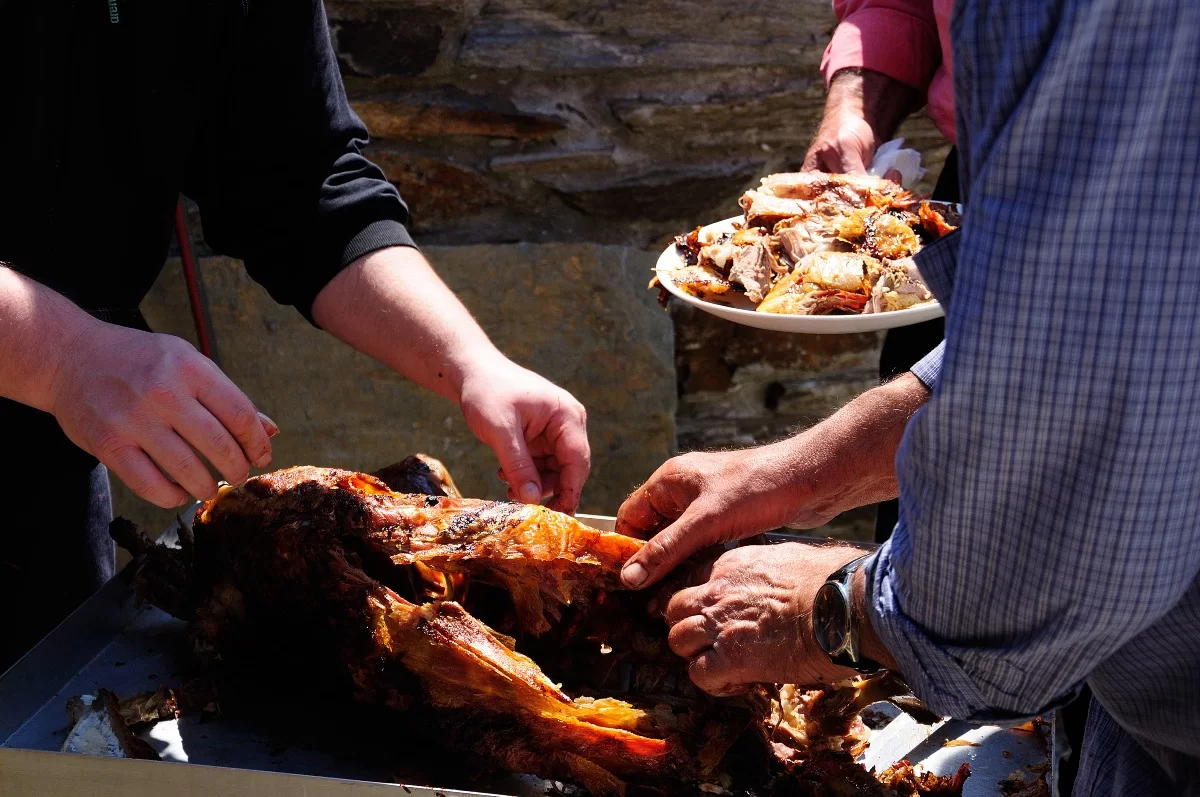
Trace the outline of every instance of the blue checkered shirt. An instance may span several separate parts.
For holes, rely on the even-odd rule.
[[[899,451],[900,523],[868,569],[870,619],[921,699],[943,714],[983,722],[1010,721],[1050,712],[1088,682],[1094,694],[1075,795],[1200,795],[1200,0],[959,0],[951,24],[961,176],[966,211],[961,230],[923,251],[918,265],[947,312],[945,349],[913,370],[933,387],[932,398],[910,423]]]

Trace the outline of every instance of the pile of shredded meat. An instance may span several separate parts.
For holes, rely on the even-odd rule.
[[[682,264],[669,277],[681,289],[703,300],[721,301],[733,292],[744,294],[759,312],[809,315],[877,313],[905,309],[933,299],[911,258],[922,246],[952,232],[960,221],[953,205],[920,200],[896,184],[882,178],[807,172],[770,175],[740,199],[743,216],[730,230],[720,225],[701,226],[675,240]],[[650,287],[660,285],[657,275]]]

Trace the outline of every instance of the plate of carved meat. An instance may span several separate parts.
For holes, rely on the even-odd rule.
[[[764,177],[761,186],[741,197],[742,215],[704,226],[680,236],[660,255],[650,287],[658,287],[663,302],[669,294],[706,312],[740,324],[777,331],[817,334],[866,332],[904,326],[940,317],[943,313],[911,258],[921,249],[957,228],[961,218],[961,206],[920,199],[893,182],[870,176],[786,173]]]

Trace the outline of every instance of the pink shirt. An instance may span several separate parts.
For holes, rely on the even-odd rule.
[[[930,117],[939,130],[953,143],[956,139],[949,25],[954,0],[833,0],[833,7],[839,23],[823,58],[821,68],[827,85],[834,73],[843,68],[858,67],[881,73],[925,93]]]

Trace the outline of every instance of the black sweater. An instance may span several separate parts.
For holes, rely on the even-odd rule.
[[[368,133],[348,105],[320,0],[0,0],[0,260],[63,294],[93,314],[120,320],[137,307],[160,271],[170,242],[174,204],[181,191],[200,205],[206,241],[215,251],[245,260],[248,271],[278,302],[294,305],[311,320],[311,302],[332,277],[356,257],[387,245],[413,245],[404,227],[409,215],[396,190],[360,152]]]

